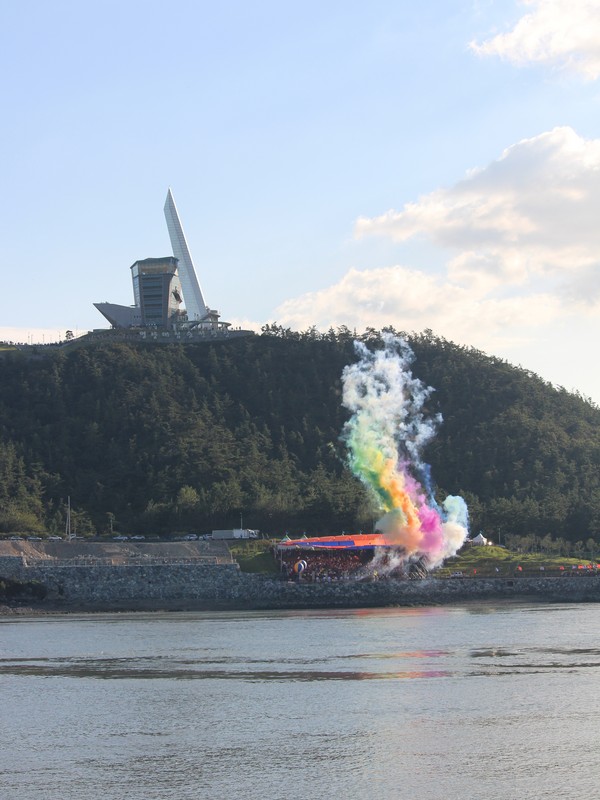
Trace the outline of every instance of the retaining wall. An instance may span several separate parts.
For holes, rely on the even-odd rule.
[[[310,584],[297,584],[264,576],[240,573],[238,565],[183,564],[59,566],[47,562],[27,563],[19,558],[0,558],[0,576],[22,581],[37,581],[46,588],[46,603],[54,607],[73,606],[93,609],[218,608],[253,609],[406,606],[446,604],[471,600],[518,599],[548,602],[600,602],[600,576],[576,576],[533,578],[468,578],[409,580],[385,580],[361,583],[352,581]]]

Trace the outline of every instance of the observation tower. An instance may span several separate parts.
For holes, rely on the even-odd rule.
[[[160,258],[148,258],[136,261],[131,267],[134,301],[132,307],[106,302],[93,304],[115,329],[140,328],[160,329],[167,331],[206,333],[226,332],[231,323],[219,322],[219,311],[209,308],[205,301],[179,216],[172,192],[169,187],[164,207],[164,212],[173,255]]]

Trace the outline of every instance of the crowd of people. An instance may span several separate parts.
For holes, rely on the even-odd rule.
[[[370,561],[370,555],[356,551],[338,550],[340,551],[301,551],[282,554],[280,558],[280,565],[282,577],[292,580],[300,580],[304,582],[326,582],[353,579],[357,577],[357,573]]]
[[[394,579],[422,579],[429,575],[427,562],[423,559],[417,561],[406,559],[402,552],[392,548],[330,549],[298,546],[291,549],[270,548],[279,565],[282,579],[305,583],[333,582],[346,580],[371,581]],[[531,577],[536,573],[542,577],[565,576],[585,577],[600,575],[600,562],[582,564],[527,566],[503,565],[484,569],[482,575],[502,577]],[[476,567],[466,571],[459,570],[441,577],[480,577],[480,570]]]
[[[391,578],[407,578],[422,577],[418,564],[408,564],[394,551],[375,552],[371,547],[363,550],[305,550],[299,549],[289,552],[280,551],[277,555],[280,565],[280,570],[283,578],[300,582],[326,582],[350,580],[381,580]]]

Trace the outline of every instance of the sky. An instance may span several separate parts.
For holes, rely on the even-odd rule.
[[[86,0],[8,0],[0,5],[0,80],[3,112],[0,217],[2,241],[0,340],[44,343],[109,325],[92,304],[103,301],[129,305],[133,300],[129,266],[138,259],[172,254],[162,207],[171,186],[207,304],[232,324],[257,330],[268,321],[298,330],[347,326],[358,331],[390,325],[407,333],[431,329],[436,335],[504,359],[600,404],[600,373],[593,355],[600,331],[600,3],[596,0],[381,0],[223,1]]]

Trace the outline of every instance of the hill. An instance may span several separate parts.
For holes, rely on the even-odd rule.
[[[237,527],[242,513],[244,523],[272,534],[370,529],[376,516],[361,485],[344,466],[345,452],[339,438],[347,413],[341,405],[341,372],[356,359],[351,331],[297,333],[269,325],[262,335],[221,342],[184,345],[90,341],[56,351],[8,351],[0,359],[0,532],[54,532],[64,530],[64,505],[70,495],[78,534],[114,531],[153,533]],[[600,534],[600,410],[584,398],[553,387],[527,371],[428,334],[408,337],[415,354],[413,373],[435,389],[428,402],[428,413],[443,413],[444,422],[425,454],[442,499],[447,493],[463,495],[469,504],[473,528],[504,539],[511,534],[560,537],[577,542]],[[372,347],[380,346],[378,332],[370,330],[360,337]]]

